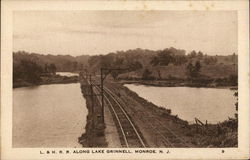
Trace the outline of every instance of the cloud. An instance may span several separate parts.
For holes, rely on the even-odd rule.
[[[105,31],[89,30],[78,29],[74,28],[64,27],[59,27],[57,28],[52,28],[48,30],[51,32],[57,33],[72,34],[106,34],[106,32]]]
[[[54,27],[49,29],[48,31],[54,33],[66,34],[73,35],[87,35],[85,34],[92,35],[97,35],[102,36],[102,35],[123,36],[136,36],[145,37],[151,36],[146,33],[142,33],[137,31],[131,30],[126,30],[119,28],[115,29],[99,27],[87,27],[80,29],[82,28],[78,26],[76,27]]]
[[[152,49],[159,49],[168,47],[170,45],[188,50],[201,50],[205,52],[223,52],[224,54],[237,51],[237,22],[237,16],[236,12],[220,11],[195,11],[156,11],[152,12],[132,11],[47,11],[16,11],[14,15],[13,35],[15,42],[15,47],[23,49],[32,49],[36,51],[39,49],[43,52],[45,51],[62,52],[62,48],[69,53],[75,54],[77,52],[99,52],[110,51],[120,49],[130,49],[138,47]]]
[[[26,39],[33,40],[41,38],[43,36],[36,34],[37,35],[33,34],[13,34],[13,38],[17,40],[20,39]]]

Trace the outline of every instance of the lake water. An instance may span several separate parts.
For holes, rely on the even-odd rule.
[[[86,107],[86,102],[82,95],[79,82],[72,84],[62,84],[44,85],[33,87],[25,87],[21,88],[13,89],[13,147],[82,147],[78,142],[78,138],[81,134],[85,132],[86,118],[88,111]]]
[[[140,96],[155,104],[156,105],[164,107],[170,109],[173,115],[178,115],[181,119],[186,120],[190,123],[194,123],[194,118],[197,118],[203,122],[208,121],[208,123],[214,123],[221,122],[225,120],[229,117],[233,117],[236,112],[235,109],[236,98],[234,96],[235,91],[227,89],[203,88],[179,87],[159,87],[139,85],[129,84],[125,84],[129,89],[135,92]]]
[[[79,74],[78,73],[66,72],[56,72],[57,75],[70,77],[75,76],[79,76]]]

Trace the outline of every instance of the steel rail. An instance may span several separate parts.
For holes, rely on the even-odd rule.
[[[106,95],[104,95],[104,96],[109,104],[112,110],[113,111],[115,116],[117,120],[123,136],[123,138],[127,147],[129,147],[128,141],[126,135],[124,131],[124,129],[116,112],[112,104]]]
[[[169,145],[166,145],[166,143],[173,147],[174,147],[172,143],[168,140],[168,138],[164,136],[161,132],[162,131],[160,131],[155,127],[151,124],[153,123],[148,122],[148,123],[151,127],[152,128],[155,130],[156,130],[157,133],[162,137],[164,141],[164,145],[167,146]],[[118,96],[113,93],[113,95],[115,95],[118,99],[119,98],[121,103],[123,103],[124,106],[125,104],[124,103],[120,98],[121,97],[118,97]],[[108,89],[109,88],[104,87],[105,89],[111,91],[109,92],[113,92]]]
[[[164,145],[168,147],[169,144],[171,147],[175,147],[174,146],[168,139],[168,138],[163,135],[159,130],[160,129],[156,129],[149,121],[150,126],[157,131],[158,134],[162,137],[164,141],[163,140]],[[167,144],[168,144],[168,145],[167,146]]]
[[[167,127],[162,124],[162,122],[157,119],[155,120],[159,122],[157,123],[160,123],[162,127],[168,130],[171,134],[184,143],[187,147],[191,147],[191,145],[187,144],[185,140],[181,137],[177,135],[177,134],[172,131]]]
[[[106,93],[110,95],[110,96],[118,105],[128,120],[133,128],[137,136],[140,141],[140,142],[145,149],[146,146],[143,141],[137,130],[131,120],[128,116],[127,114],[121,105],[116,99],[113,95],[115,93],[111,93],[113,92],[111,91],[106,87],[103,89],[107,92]]]
[[[129,117],[123,108],[120,103],[121,103],[124,105],[125,105],[123,101],[122,101],[120,97],[119,97],[115,94],[109,89],[106,87],[104,87],[104,91],[113,99],[122,111],[124,115],[125,115],[127,119],[130,123],[133,128],[143,147],[146,147],[143,141]],[[122,132],[124,141],[125,141],[127,147],[129,147],[128,141],[127,140],[126,135],[123,129],[122,125],[116,112],[112,104],[106,95],[104,95],[104,96],[109,104],[111,108],[114,113]],[[162,137],[164,141],[162,141],[165,146],[169,146],[174,147],[173,143],[171,142],[170,142],[169,138],[166,137],[160,130],[153,126],[154,125],[150,122],[149,121],[149,125]],[[187,146],[189,147],[191,146],[187,144],[184,139],[179,136],[178,136],[172,131],[167,127],[163,125],[161,121],[158,119],[155,120],[158,121],[160,126],[166,129],[168,133],[169,133],[174,137],[182,142]],[[98,86],[97,88],[96,84],[95,87],[99,90],[100,90]],[[99,103],[101,103],[99,99],[98,98]],[[119,100],[120,102],[117,101]]]
[[[178,139],[185,144],[185,146],[189,147],[191,146],[187,144],[184,139],[177,135],[167,127],[163,125],[161,121],[157,119],[155,119],[160,125],[161,126],[164,128],[172,135],[177,139]],[[164,144],[166,147],[166,143],[170,145],[172,147],[174,147],[173,143],[172,143],[167,139],[170,139],[166,137],[160,130],[153,126],[151,122],[149,122],[149,124],[151,127],[152,128],[158,132],[158,133],[164,140],[165,141]],[[111,90],[106,87],[103,87],[110,92],[118,98],[119,98],[121,102],[123,103],[121,99],[120,98],[121,97],[119,97],[113,93],[112,92]]]
[[[129,147],[126,135],[125,134],[124,130],[121,124],[120,119],[119,119],[117,114],[114,109],[113,106],[107,97],[104,95],[112,110],[113,111],[119,126],[121,130],[124,141],[125,141],[126,147]],[[101,101],[99,97],[97,97],[98,100],[101,106]],[[100,90],[97,86],[95,87],[99,90]],[[96,93],[94,94],[98,94],[95,92],[95,90],[92,91]],[[91,83],[87,80],[89,84]]]

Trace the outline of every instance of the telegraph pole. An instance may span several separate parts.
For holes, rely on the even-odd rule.
[[[101,68],[101,96],[102,94],[101,99],[101,112],[102,120],[101,118],[103,124],[104,122],[104,97],[103,82],[104,81],[103,74],[103,68]]]
[[[91,79],[91,75],[89,75],[90,91],[91,105],[91,110],[92,118],[91,116],[92,119],[91,124],[92,122],[91,126],[92,124],[92,134],[95,134],[95,131],[93,131],[95,127],[94,121],[95,123],[94,116],[94,104],[93,91]],[[91,138],[91,147],[95,146],[94,145],[94,138],[96,136],[94,136],[92,137]],[[86,78],[88,78],[87,76]]]
[[[111,72],[117,70],[115,71],[127,70],[127,68],[101,68],[101,96],[102,94],[101,99],[102,100],[101,109],[102,121],[104,124],[104,87],[103,89],[104,85],[104,81],[107,75]],[[106,71],[108,72],[105,72]]]

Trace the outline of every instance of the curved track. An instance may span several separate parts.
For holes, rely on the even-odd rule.
[[[142,116],[143,120],[148,122],[147,123],[155,132],[156,136],[158,136],[165,147],[191,147],[185,140],[176,134],[172,131],[158,119],[151,120],[147,118],[149,117],[147,116]],[[104,87],[106,92],[107,92],[110,94],[118,101],[122,104],[125,105],[123,101],[122,101],[120,97],[119,97],[114,93],[106,87]]]
[[[110,109],[111,112],[114,120],[116,124],[118,132],[122,147],[129,147],[133,148],[140,147],[146,147],[146,145],[143,138],[140,133],[135,126],[133,122],[121,105],[115,98],[115,97],[111,94],[105,88],[104,91],[104,96],[106,103]],[[96,89],[100,92],[101,90],[100,88],[94,85]],[[98,99],[98,100],[101,105],[101,102],[99,98]],[[94,91],[96,95],[96,91],[94,89]]]

